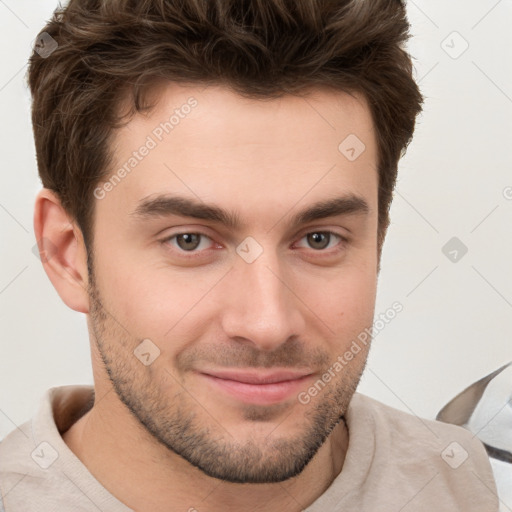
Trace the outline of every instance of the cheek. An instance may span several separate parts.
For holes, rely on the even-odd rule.
[[[100,286],[113,315],[129,332],[131,337],[152,339],[163,349],[171,344],[174,350],[178,350],[177,340],[182,340],[183,344],[198,335],[197,331],[204,326],[205,310],[215,294],[208,294],[220,277],[216,275],[192,275],[194,272],[173,272],[169,267],[155,266],[145,266],[140,263],[132,267],[125,259],[122,265],[106,265],[103,282]]]
[[[300,286],[302,297],[306,299],[306,303],[316,304],[319,310],[333,313],[349,311],[357,317],[363,317],[372,308],[376,293],[377,279],[376,271],[372,271],[370,267],[362,265],[350,265],[342,266],[322,275],[312,275],[303,280]]]
[[[375,305],[377,281],[376,274],[362,268],[347,268],[340,271],[329,279],[323,282],[323,286],[319,286],[318,280],[304,282],[302,289],[302,297],[306,297],[304,301],[313,313],[312,321],[317,326],[320,318],[324,329],[322,335],[331,340],[333,344],[348,343],[359,334],[372,325]]]
[[[373,322],[376,290],[374,283],[358,281],[353,283],[348,283],[343,293],[339,299],[339,307],[332,311],[332,315],[330,321],[335,334],[330,337],[329,346],[332,361],[338,360],[341,355],[343,359],[342,364],[350,364],[351,372],[363,366],[366,360],[371,341],[370,333]]]
[[[150,338],[168,329],[172,321],[173,308],[167,306],[176,302],[176,298],[172,294],[177,292],[171,287],[164,287],[162,281],[155,279],[159,276],[147,272],[139,265],[132,265],[128,258],[115,260],[109,256],[108,261],[97,264],[96,275],[97,285],[100,291],[105,308],[113,319],[124,328],[132,338]],[[165,288],[166,294],[162,295]]]

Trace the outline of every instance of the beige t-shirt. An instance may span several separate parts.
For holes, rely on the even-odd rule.
[[[499,508],[496,487],[487,454],[481,442],[468,431],[457,426],[420,418],[396,409],[356,392],[345,417],[349,431],[349,444],[342,470],[329,487],[305,512],[359,511],[370,512],[443,512],[447,511],[482,512],[497,512]],[[0,512],[128,512],[132,510],[107,491],[66,445],[60,435],[87,410],[91,402],[92,386],[63,386],[49,389],[45,394],[38,410],[33,418],[11,432],[0,444]]]

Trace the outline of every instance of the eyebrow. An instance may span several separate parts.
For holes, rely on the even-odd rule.
[[[188,217],[220,223],[235,231],[243,228],[238,212],[230,212],[218,206],[206,203],[193,199],[179,196],[167,195],[156,195],[142,200],[130,215],[140,220],[146,220],[173,215]],[[367,215],[370,211],[369,205],[364,198],[351,193],[343,196],[321,201],[313,204],[295,214],[289,222],[290,226],[298,226],[309,222],[331,217],[345,215]]]

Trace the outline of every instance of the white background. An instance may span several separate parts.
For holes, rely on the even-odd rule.
[[[375,317],[399,300],[405,309],[375,337],[365,373],[358,390],[402,410],[432,419],[443,405],[466,386],[512,359],[509,325],[512,319],[512,30],[512,0],[417,0],[407,2],[413,37],[408,48],[414,57],[416,77],[426,98],[425,111],[419,119],[414,140],[400,166],[398,183],[391,212],[392,221],[384,249]],[[0,0],[0,38],[2,61],[0,72],[0,142],[2,167],[0,193],[0,439],[33,414],[43,392],[51,386],[78,383],[92,384],[92,376],[85,316],[68,309],[59,298],[32,249],[35,243],[32,221],[34,198],[41,185],[38,178],[30,118],[30,98],[24,79],[33,41],[57,5],[55,0]],[[442,248],[452,237],[457,237],[468,247],[468,253],[455,264],[442,253]]]

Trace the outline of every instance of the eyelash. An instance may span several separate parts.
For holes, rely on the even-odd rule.
[[[347,238],[335,232],[327,230],[314,230],[304,234],[299,240],[301,240],[312,234],[327,234],[338,238],[340,242],[334,251],[326,249],[317,249],[319,250],[311,249],[311,250],[319,255],[327,254],[331,256],[336,254],[342,250],[349,241]],[[191,235],[196,235],[212,240],[207,234],[201,232],[189,231],[184,231],[182,232],[176,233],[161,240],[161,243],[168,246],[170,241],[177,238],[179,236],[188,234]],[[173,249],[177,250],[180,255],[184,255],[185,258],[192,258],[199,257],[195,255],[208,250],[198,251],[195,249],[191,251],[186,251],[173,245]]]

